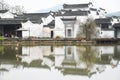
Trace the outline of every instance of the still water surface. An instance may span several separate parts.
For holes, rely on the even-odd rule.
[[[13,45],[11,46],[0,46],[0,80],[120,80],[120,61],[119,63],[120,57],[120,47],[119,45],[109,46],[25,46]]]

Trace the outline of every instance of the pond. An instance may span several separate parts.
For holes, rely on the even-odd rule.
[[[30,46],[10,45],[6,45],[2,46],[1,44],[0,49],[0,80],[45,80],[120,80],[120,75],[119,77],[120,71],[120,61],[119,63],[120,57],[120,45],[110,45],[100,46],[102,45],[94,46]]]

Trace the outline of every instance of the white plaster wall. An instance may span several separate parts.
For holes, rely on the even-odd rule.
[[[114,31],[112,30],[110,31],[101,31],[100,36],[100,38],[114,38]],[[102,33],[102,34],[101,35],[101,33]]]
[[[55,25],[54,34],[54,38],[56,38],[58,36],[62,38],[66,37],[65,36],[65,27],[63,21],[59,18],[61,17],[55,17]]]
[[[0,17],[3,18],[14,18],[14,15],[12,13],[8,12],[7,12],[3,14],[0,14]]]
[[[42,37],[51,37],[51,29],[48,27],[44,27],[42,30],[42,35],[43,33]]]
[[[55,20],[55,30],[54,28],[55,33],[54,37],[57,38],[55,37],[59,36],[63,38],[65,37],[65,26],[62,20],[61,21],[61,17],[56,17]],[[79,24],[83,24],[86,20],[88,17],[88,16],[64,16],[64,18],[75,18],[76,17],[76,20],[74,25],[73,38],[76,38],[79,26],[81,25]]]
[[[97,15],[96,11],[90,11],[89,17],[92,17],[94,19],[99,18],[99,15]]]
[[[49,28],[43,28],[43,25],[47,25],[49,23],[53,20],[54,20],[53,16],[49,15],[47,18],[43,19],[43,23],[39,24],[35,24],[30,21],[28,21],[24,23],[22,23],[22,28],[29,30],[27,31],[23,31],[22,34],[23,39],[24,38],[28,38],[29,36],[29,35],[33,37],[50,37],[50,33],[51,29]]]
[[[27,30],[29,31],[23,31],[22,33],[22,37],[25,38],[29,37],[29,35],[35,37],[41,37],[42,36],[42,32],[43,24],[35,24],[30,21],[26,21],[28,22],[22,23],[22,28],[23,28]]]

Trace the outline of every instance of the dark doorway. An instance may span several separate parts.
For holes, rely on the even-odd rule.
[[[54,34],[53,30],[52,32],[51,30],[51,38],[53,38]]]
[[[3,29],[1,31],[4,36],[7,37],[17,36],[18,37],[22,37],[22,32],[17,32],[16,30],[20,28],[21,26],[21,24],[3,24],[5,25],[0,25],[0,27]]]
[[[72,33],[71,29],[68,29],[68,37],[71,37],[71,33]]]

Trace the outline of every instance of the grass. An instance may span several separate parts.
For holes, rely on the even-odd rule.
[[[4,39],[4,37],[2,36],[0,36],[0,41],[3,41]]]

